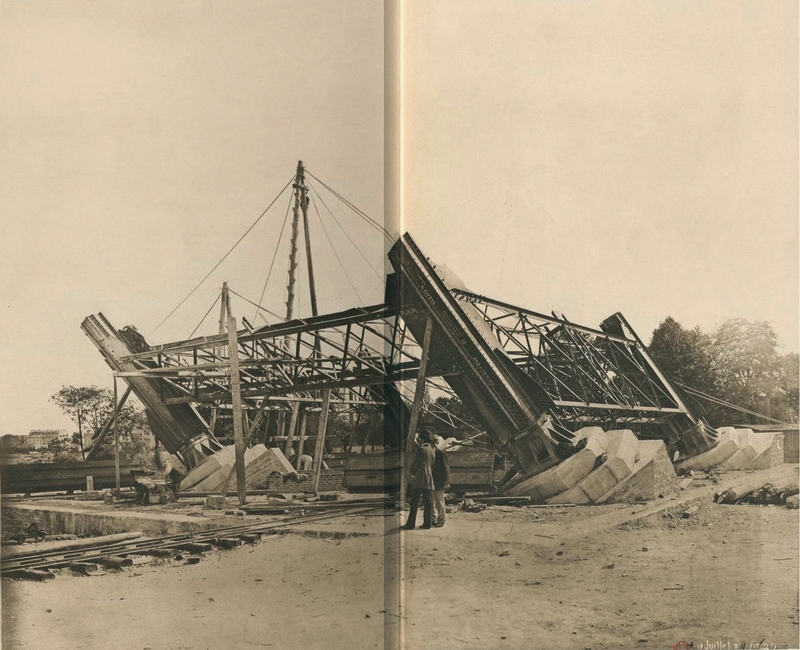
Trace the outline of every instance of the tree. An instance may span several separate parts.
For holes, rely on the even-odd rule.
[[[688,385],[705,392],[714,389],[714,376],[711,349],[711,337],[701,332],[700,328],[686,329],[671,317],[667,317],[654,331],[649,349],[650,353],[663,372],[673,381]]]
[[[101,389],[96,386],[83,387],[63,386],[60,390],[51,397],[51,401],[62,409],[78,426],[77,441],[81,455],[85,460],[85,451],[84,447],[85,437],[84,431],[88,426],[99,432],[98,423],[101,413],[105,411],[108,390]]]
[[[114,395],[110,389],[93,386],[86,387],[64,386],[50,399],[57,405],[77,424],[78,429],[73,438],[76,448],[80,451],[81,457],[85,459],[85,443],[98,435],[105,424],[112,418],[114,410]],[[144,411],[128,402],[119,411],[117,418],[117,427],[120,443],[120,456],[149,466],[152,461],[150,428]],[[110,434],[105,437],[96,455],[97,459],[114,458],[114,437]]]
[[[780,356],[777,351],[777,336],[769,323],[765,321],[751,321],[738,318],[725,321],[716,331],[713,338],[712,353],[714,370],[717,382],[718,394],[723,395],[726,400],[748,409],[768,415],[775,411],[773,404],[783,412],[783,416],[796,421],[797,411],[789,406],[796,401],[797,390],[792,378],[797,376],[796,355]]]
[[[649,349],[652,356],[670,380],[689,386],[707,394],[749,410],[787,422],[796,422],[798,418],[798,358],[796,354],[780,355],[777,351],[777,337],[769,322],[732,319],[723,322],[710,336],[697,328],[687,330],[671,317],[664,320],[653,333]],[[764,422],[763,420],[717,403],[703,401],[702,405],[692,398],[690,407],[716,427],[725,424]]]

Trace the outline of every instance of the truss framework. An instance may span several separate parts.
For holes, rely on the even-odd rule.
[[[575,324],[562,317],[549,316],[460,289],[451,289],[456,299],[475,306],[490,327],[503,350],[514,363],[531,377],[552,402],[553,409],[562,424],[569,426],[584,423],[605,423],[613,427],[625,425],[663,422],[678,415],[691,419],[691,414],[674,391],[656,374],[652,361],[639,340]]]

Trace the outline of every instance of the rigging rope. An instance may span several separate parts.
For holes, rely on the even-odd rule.
[[[203,278],[150,333],[151,335],[160,328],[186,301],[224,261],[230,254],[253,229],[275,203],[283,192],[295,181],[296,174],[286,184],[262,213],[236,242],[214,266]]]
[[[200,327],[207,317],[216,304],[220,299],[222,294],[220,292],[216,297],[207,311],[198,324],[187,338],[191,339]]]
[[[317,181],[330,192],[363,219],[384,235],[390,243],[393,242],[393,239],[386,229],[349,201],[313,174],[306,168],[306,173]]]
[[[369,267],[382,283],[384,280],[383,276],[375,269],[357,244],[353,240],[346,231],[327,205],[315,187],[309,182],[309,187],[323,205],[340,229],[351,243],[362,258],[369,266]]]
[[[359,301],[362,306],[365,304],[363,300],[347,272],[333,244],[322,220],[315,201],[311,200],[326,238],[335,256],[347,279],[351,287],[357,296]]]
[[[286,321],[285,317],[281,316],[257,303],[254,302],[234,291],[229,287],[229,292],[233,294],[242,299],[248,303],[256,307],[261,311],[263,311],[277,318],[282,321]],[[269,325],[265,318],[264,320]]]
[[[276,246],[270,266],[258,303],[260,304],[263,300],[267,285],[271,275],[278,252],[280,243],[284,232],[292,202],[293,194],[290,194],[288,203],[284,219]],[[253,318],[254,321],[258,317],[260,308],[259,306],[256,311]],[[281,320],[285,320],[285,318],[281,318]]]
[[[673,380],[674,384],[681,387],[694,396],[699,397],[716,404],[760,418],[769,421],[786,426],[792,426],[792,425],[750,410],[744,408],[702,392],[696,389]]]

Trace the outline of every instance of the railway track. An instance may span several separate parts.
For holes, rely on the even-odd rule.
[[[224,540],[238,540],[253,544],[261,533],[293,525],[313,523],[347,515],[361,514],[388,507],[383,503],[353,507],[343,504],[341,508],[334,508],[323,513],[307,516],[288,515],[276,521],[263,521],[159,537],[118,541],[82,549],[66,550],[32,551],[28,554],[18,555],[0,566],[0,577],[36,578],[36,572],[42,572],[40,578],[46,578],[49,570],[90,563],[103,563],[109,558],[124,558],[131,556],[162,555],[166,557],[170,551],[193,553],[205,552],[215,547],[230,548],[232,543]]]

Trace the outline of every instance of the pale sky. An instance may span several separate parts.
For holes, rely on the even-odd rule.
[[[732,316],[771,321],[786,352],[798,350],[798,11],[796,1],[528,1],[436,0],[407,7],[405,26],[405,210],[411,230],[427,254],[454,270],[472,290],[546,313],[557,308],[573,321],[593,326],[620,310],[646,342],[665,316],[708,331]]]
[[[0,433],[27,433],[31,428],[73,427],[47,399],[64,384],[111,386],[111,371],[79,326],[87,315],[102,311],[117,328],[134,323],[152,344],[187,338],[217,295],[223,280],[248,299],[258,301],[288,204],[288,195],[282,197],[225,263],[155,335],[152,330],[202,278],[246,230],[293,175],[299,158],[320,178],[380,222],[383,210],[383,5],[372,0],[296,2],[257,1],[37,2],[0,2],[0,204],[3,239],[0,335]],[[359,304],[333,255],[312,210],[311,225],[316,261],[320,311],[334,311]],[[382,284],[323,210],[327,230],[365,303],[378,303],[383,297]],[[326,203],[378,269],[382,269],[383,239],[322,192]],[[264,303],[283,314],[289,243],[286,232]],[[310,313],[306,279],[300,279],[300,314]],[[255,309],[233,297],[234,313],[252,319]],[[216,333],[218,312],[214,311],[198,334]]]
[[[730,317],[770,320],[786,351],[798,349],[798,47],[796,2],[611,2],[434,0],[404,4],[404,224],[435,263],[445,264],[477,292],[543,312],[558,309],[573,321],[595,326],[613,311],[622,311],[644,340],[665,316],[708,330]],[[259,298],[289,200],[283,196],[234,253],[159,330],[151,332],[240,237],[294,173],[297,160],[377,220],[384,214],[384,105],[383,4],[377,1],[61,2],[6,2],[0,4],[0,217],[3,233],[0,404],[0,433],[25,433],[32,428],[73,427],[47,399],[64,384],[111,386],[111,372],[78,326],[84,317],[100,310],[118,327],[134,323],[152,344],[187,338],[216,296],[223,279],[250,300]],[[321,312],[380,302],[383,285],[319,205],[329,234],[362,300],[358,299],[334,257],[313,211],[311,224]],[[323,192],[326,203],[375,267],[382,266],[383,239]],[[288,251],[285,234],[263,304],[282,313]],[[307,284],[301,278],[299,314],[308,314]],[[254,308],[234,299],[234,312],[252,318]],[[216,332],[216,309],[198,333]]]

